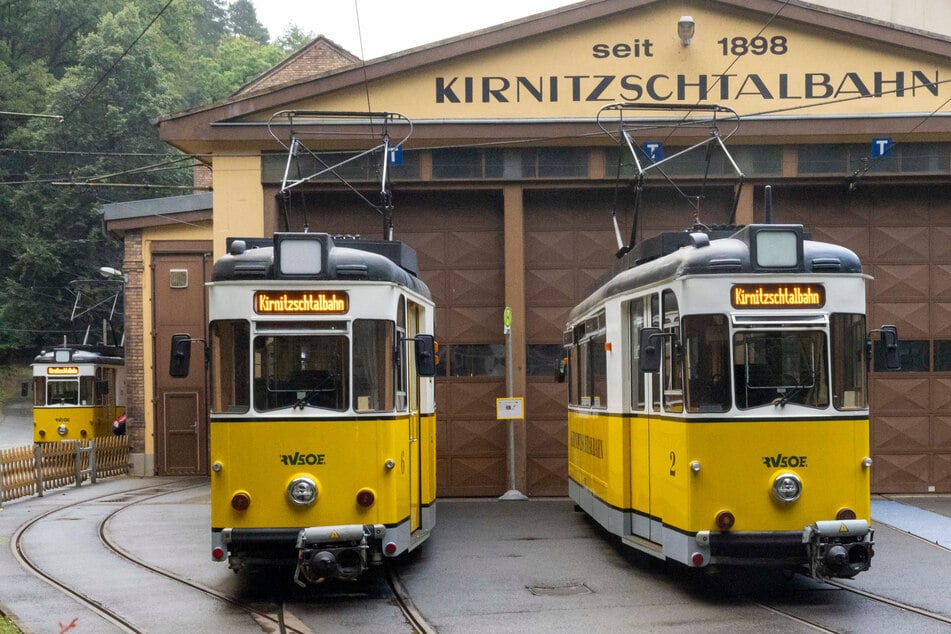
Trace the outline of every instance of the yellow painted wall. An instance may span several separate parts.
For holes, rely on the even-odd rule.
[[[606,104],[619,101],[689,104],[702,103],[725,105],[746,116],[762,114],[804,117],[932,112],[951,98],[951,86],[937,83],[951,78],[951,61],[858,38],[836,35],[777,17],[764,27],[770,16],[759,13],[719,13],[709,3],[671,2],[573,26],[561,33],[530,38],[461,58],[454,58],[364,86],[329,94],[288,107],[330,110],[365,111],[368,98],[391,112],[398,112],[415,121],[434,119],[591,118]],[[683,47],[677,33],[677,23],[684,13],[693,16],[696,32],[689,46]]]
[[[225,254],[226,239],[233,236],[264,237],[264,198],[261,180],[261,159],[259,154],[250,156],[213,156],[212,166],[214,177],[214,200],[213,207],[214,225],[213,236],[215,261]]]

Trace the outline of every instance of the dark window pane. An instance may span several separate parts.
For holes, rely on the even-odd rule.
[[[546,148],[538,150],[538,177],[542,178],[551,177],[583,177],[588,175],[588,151],[584,148]]]
[[[501,344],[481,344],[463,345],[455,344],[450,347],[450,368],[452,376],[505,376],[505,346]]]
[[[934,342],[934,371],[951,371],[951,340],[938,340]]]
[[[925,340],[899,340],[900,372],[926,372],[930,370],[929,342]],[[873,345],[874,351],[874,372],[886,372],[884,355],[879,341],[875,340]]]
[[[529,344],[527,347],[526,364],[526,374],[529,376],[545,376],[554,377],[557,365],[564,355],[564,348],[562,344]]]
[[[823,144],[821,145],[802,145],[798,147],[798,173],[802,175],[809,174],[847,174],[849,157],[848,146],[835,144]]]
[[[371,181],[379,180],[383,161],[382,150],[355,158],[360,152],[337,152],[303,153],[294,159],[288,170],[286,153],[267,153],[262,156],[262,183],[282,184],[286,169],[289,183],[323,172],[321,175],[311,180],[320,182],[344,180]],[[389,174],[394,180],[405,179],[418,179],[420,172],[419,151],[404,150],[400,165],[390,164],[388,168]]]
[[[894,148],[900,152],[901,166],[901,171],[905,173],[941,173],[945,174],[951,171],[951,145],[936,143],[920,143],[916,144],[902,144]]]
[[[483,160],[485,156],[485,150],[465,148],[462,149],[433,150],[433,178],[484,178]],[[501,157],[498,161],[500,165],[498,169],[501,173]]]

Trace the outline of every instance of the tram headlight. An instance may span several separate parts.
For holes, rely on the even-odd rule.
[[[781,473],[773,480],[772,490],[773,496],[779,501],[785,503],[790,503],[798,500],[802,492],[802,483],[799,477],[792,473]]]
[[[60,424],[57,429],[57,433],[61,436],[65,436],[67,434],[68,430],[66,425],[64,424]]]
[[[290,501],[296,505],[303,506],[311,504],[317,499],[318,493],[316,483],[309,478],[303,477],[298,477],[291,481],[287,488],[287,495]]]

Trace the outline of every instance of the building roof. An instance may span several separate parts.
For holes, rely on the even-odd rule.
[[[824,138],[867,125],[869,117],[898,119],[874,124],[875,132],[886,134],[911,130],[908,118],[919,119],[940,108],[949,90],[941,78],[951,75],[951,40],[793,0],[589,0],[511,22],[263,90],[243,91],[224,101],[160,119],[160,138],[189,153],[202,153],[234,146],[280,149],[266,122],[275,113],[287,109],[368,110],[399,112],[415,122],[413,143],[434,145],[441,139],[474,138],[515,139],[589,132],[599,107],[626,92],[647,101],[649,96],[643,83],[626,91],[623,84],[665,76],[667,82],[681,76],[687,91],[702,81],[710,102],[727,92],[730,100],[750,103],[755,92],[761,93],[755,107],[738,113],[747,118],[742,132],[753,137],[792,133],[775,122],[810,120],[809,134]],[[706,24],[749,42],[760,29],[781,39],[794,34],[798,44],[754,55],[746,48],[735,49],[729,39]],[[652,71],[646,50],[634,50],[637,32],[649,36],[663,19],[663,36],[669,63]],[[697,45],[681,49],[676,38],[676,19],[688,10],[697,18]],[[842,96],[835,109],[817,110],[818,99],[807,102],[802,90],[830,91]],[[366,133],[351,126],[326,127],[326,137],[341,145]],[[914,128],[920,136],[948,132],[948,124],[935,118]],[[918,104],[907,97],[925,95],[924,83],[934,82],[935,99]],[[532,104],[530,92],[554,91],[557,80],[559,94],[552,94],[543,105]],[[599,92],[593,81],[610,75],[618,81]],[[601,47],[594,55],[606,52],[607,59],[592,59],[592,42]],[[512,94],[499,96],[503,85],[511,88]],[[769,86],[762,80],[766,72],[771,73]],[[722,44],[723,55],[711,55]],[[900,91],[903,101],[889,98]],[[795,65],[799,76],[787,75]],[[705,52],[698,47],[702,36]]]
[[[235,92],[233,97],[237,97],[263,91],[272,90],[282,85],[306,81],[330,72],[359,63],[360,59],[327,38],[321,35],[316,38],[288,57],[278,65],[270,69]]]
[[[211,221],[213,194],[209,192],[188,195],[175,196],[111,203],[102,206],[103,220],[110,232],[121,234],[128,230],[185,222]]]

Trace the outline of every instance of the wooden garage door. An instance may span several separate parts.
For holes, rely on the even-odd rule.
[[[841,243],[855,251],[862,259],[864,271],[875,277],[868,285],[868,325],[871,329],[883,324],[896,324],[901,342],[902,371],[895,373],[876,371],[874,365],[870,378],[872,493],[951,493],[951,202],[937,186],[904,187],[865,186],[848,193],[844,188],[813,188],[784,192],[782,199],[785,208],[796,210],[791,221],[804,223],[816,239]]]
[[[431,289],[436,306],[436,335],[439,342],[442,374],[436,377],[437,429],[437,496],[499,496],[508,489],[507,427],[495,419],[495,398],[505,396],[503,316],[504,304],[504,247],[502,194],[498,191],[399,192],[394,217],[395,237],[416,249],[421,277]],[[301,230],[306,222],[311,231],[360,235],[371,240],[382,237],[380,215],[355,202],[351,193],[319,192],[293,199],[295,207],[290,215],[291,230]]]

